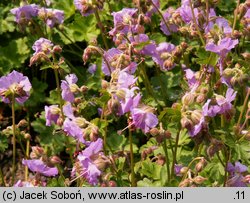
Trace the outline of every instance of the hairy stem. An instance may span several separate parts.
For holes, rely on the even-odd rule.
[[[100,28],[101,32],[102,39],[106,50],[107,50],[109,49],[107,41],[105,35],[106,31],[104,26],[101,21],[98,10],[98,8],[94,8],[96,9],[94,11],[98,26]]]
[[[192,4],[192,0],[189,0],[191,10],[192,14],[193,22],[195,26],[201,41],[203,45],[204,46],[205,46],[205,42],[203,38],[198,25],[195,17],[194,9]]]
[[[162,19],[167,28],[171,35],[171,31],[170,27],[165,19],[163,15],[159,9],[154,3],[153,0],[151,0],[151,3],[153,6],[155,8]]]
[[[130,128],[129,131],[129,136],[130,152],[130,157],[131,165],[130,163],[131,171],[131,185],[132,187],[136,187],[137,186],[135,177],[134,166],[134,160],[133,147],[132,132]]]
[[[237,6],[235,11],[234,14],[234,18],[232,30],[232,34],[233,34],[236,26],[237,19],[238,9],[239,11],[240,0],[237,1]]]
[[[178,133],[177,133],[175,145],[173,157],[172,169],[171,173],[171,177],[175,176],[174,175],[174,171],[176,160],[177,153],[178,147],[178,143],[181,131],[181,127]]]
[[[241,128],[240,127],[240,123],[243,116],[244,111],[246,106],[247,106],[248,100],[250,93],[250,88],[248,88],[246,97],[245,98],[241,112],[237,123],[237,129]]]
[[[186,173],[184,174],[181,182],[185,180],[187,176],[188,172],[192,165],[195,161],[198,161],[204,158],[205,157],[197,157],[195,158],[191,161],[187,167],[188,168]]]
[[[12,185],[14,185],[15,179],[16,162],[16,131],[15,116],[15,98],[13,93],[12,100],[12,122],[13,138],[13,153],[12,168]]]
[[[230,151],[229,153],[225,147],[225,161],[226,159],[224,167],[225,174],[224,177],[224,182],[223,186],[225,187],[227,182],[228,175],[227,168],[230,158]]]
[[[103,59],[105,62],[109,70],[111,76],[111,74],[112,73],[110,65],[107,59],[104,55],[104,50],[103,50],[100,48],[95,46],[89,45],[88,47],[93,49],[99,53],[103,58]]]
[[[30,144],[30,140],[28,139],[26,143],[26,157],[29,157],[29,152]],[[28,166],[25,166],[25,181],[29,180],[28,179],[29,174],[28,171]]]
[[[59,79],[58,69],[54,69],[54,71],[56,82],[58,95],[60,104],[60,108],[63,119],[64,119],[63,108],[63,102],[61,94],[61,91]]]
[[[170,165],[168,152],[167,147],[166,139],[165,138],[162,144],[164,150],[166,161],[165,159],[165,163],[167,168],[167,180],[169,184],[170,178]]]

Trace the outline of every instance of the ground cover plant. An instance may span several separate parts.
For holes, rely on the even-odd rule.
[[[0,104],[0,186],[28,187],[75,186],[115,187],[136,186],[213,187],[250,186],[250,129],[249,124],[250,112],[249,89],[250,51],[250,1],[215,0],[72,0],[12,1],[2,0],[0,4]]]

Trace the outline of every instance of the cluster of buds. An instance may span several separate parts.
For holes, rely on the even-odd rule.
[[[207,153],[210,158],[212,157],[218,152],[222,149],[223,149],[223,143],[220,141],[214,138],[212,138],[210,142],[212,143],[210,145],[207,149]]]
[[[87,127],[85,127],[83,135],[84,139],[89,138],[90,141],[93,142],[97,140],[99,136],[99,131],[98,127],[92,124],[88,125]],[[83,128],[84,128],[84,126],[80,126]]]
[[[62,24],[64,20],[64,12],[60,10],[55,9],[41,8],[40,10],[39,8],[38,17],[41,19],[51,28],[55,26],[56,25]]]
[[[146,158],[147,157],[153,153],[153,151],[157,149],[159,147],[155,146],[150,146],[152,147],[149,147],[145,149],[141,152],[141,156],[142,160],[145,160]]]
[[[203,111],[195,109],[197,110],[190,111],[192,110],[188,110],[184,112],[182,112],[181,125],[184,128],[190,129],[192,128],[199,123],[202,117],[202,112]]]
[[[33,146],[32,148],[31,146],[32,150],[30,154],[30,158],[35,160],[37,159],[41,159],[47,166],[52,167],[57,164],[61,164],[63,163],[61,159],[57,156],[53,155],[55,156],[48,157],[46,154],[45,150],[41,147],[37,146]]]
[[[177,46],[176,47],[173,51],[173,53],[172,53],[174,57],[174,61],[177,62],[178,62],[188,47],[188,44],[185,42],[181,42],[181,44]]]
[[[105,181],[101,183],[101,187],[117,187],[117,182],[113,180],[108,180],[110,181]]]
[[[95,12],[95,9],[99,9],[100,11],[102,9],[104,4],[104,0],[74,0],[75,7],[78,9],[83,16],[87,16]]]
[[[228,82],[233,86],[242,86],[244,83],[248,78],[247,74],[244,73],[242,67],[241,68],[239,64],[236,64],[234,68],[227,68],[223,71],[223,75]]]
[[[167,130],[165,130],[163,129],[161,123],[160,125],[160,129],[156,128],[153,128],[149,131],[152,136],[156,138],[156,140],[159,144],[163,142],[166,139],[170,139],[171,137],[171,132],[170,132]]]
[[[84,62],[84,64],[86,64],[88,60],[89,60],[92,55],[95,55],[99,53],[99,48],[98,48],[94,46],[91,45],[89,46],[85,49],[83,54],[82,59]]]
[[[207,95],[209,90],[207,86],[206,85],[202,85],[197,88],[195,92],[187,92],[182,98],[182,103],[185,108],[185,106],[187,107],[191,106],[194,102],[200,103],[204,103],[205,100],[206,102]]]
[[[188,178],[187,178],[180,182],[179,187],[196,187],[200,185],[205,181],[208,179],[203,177],[199,175],[198,175],[194,177],[192,177],[190,169],[187,173],[188,173]]]
[[[199,162],[195,165],[195,169],[196,173],[198,173],[202,171],[206,165],[207,163],[206,159],[203,157],[202,157]]]

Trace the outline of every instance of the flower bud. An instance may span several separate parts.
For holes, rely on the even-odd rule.
[[[31,135],[29,133],[25,133],[24,136],[24,137],[26,140],[30,140],[31,139]]]
[[[165,164],[166,160],[164,156],[160,154],[160,155],[157,156],[156,164],[157,163],[159,165],[163,166]]]
[[[191,120],[194,124],[198,124],[200,121],[202,117],[202,112],[199,110],[194,110],[191,114]]]
[[[196,101],[198,103],[203,103],[206,99],[206,95],[202,94],[201,94],[197,96]]]
[[[33,152],[30,153],[30,158],[33,159],[37,159],[41,157],[39,156],[37,156],[37,154]]]
[[[187,173],[189,169],[188,167],[182,167],[180,170],[180,174],[184,174],[183,175]]]
[[[191,120],[186,117],[183,117],[181,120],[181,124],[182,128],[190,128],[193,124]]]
[[[30,58],[30,62],[29,66],[31,66],[37,63],[48,62],[49,64],[50,60],[47,55],[43,52],[40,52],[34,55]]]
[[[164,135],[166,139],[170,139],[171,137],[171,132],[167,130],[164,132]]]
[[[111,180],[108,182],[108,187],[117,187],[117,183],[115,181]]]
[[[111,114],[112,113],[116,115],[119,113],[121,106],[120,102],[116,99],[110,99],[108,102],[108,108]]]
[[[78,85],[74,84],[70,84],[69,87],[71,92],[74,93],[78,92],[79,88]]]
[[[50,162],[53,164],[61,164],[62,162],[62,160],[57,156],[53,156],[50,158]]]
[[[102,80],[101,83],[101,85],[103,89],[107,89],[109,86],[109,82],[105,81],[107,80]]]
[[[107,157],[103,155],[99,155],[98,158],[93,161],[95,165],[96,165],[99,170],[104,171],[108,166],[111,162],[110,161]]]
[[[194,101],[195,97],[194,93],[189,93],[191,92],[187,93],[182,97],[182,102],[183,104],[188,106],[192,104]]]
[[[172,60],[173,59],[168,59],[166,60],[165,60],[163,64],[163,68],[169,70],[173,68],[174,64]]]
[[[77,117],[75,120],[75,122],[78,126],[82,128],[86,127],[87,123],[86,124],[86,119],[81,117]]]
[[[64,121],[62,117],[60,117],[57,119],[57,123],[55,123],[59,126],[63,126]]]
[[[45,154],[43,153],[45,153],[43,148],[42,147],[34,146],[32,147],[30,148],[32,148],[32,152],[36,154],[37,156],[41,156]]]
[[[190,179],[187,179],[183,180],[183,181],[179,183],[178,187],[185,187],[189,186],[190,182],[191,183]]]
[[[193,179],[194,183],[195,183],[199,185],[201,184],[206,180],[208,179],[201,176],[197,176]]]
[[[195,169],[198,173],[201,172],[206,164],[206,160],[203,158],[196,164]]]
[[[156,140],[160,145],[165,139],[164,135],[160,134],[157,136],[156,135]]]
[[[22,121],[21,119],[17,125],[17,127],[19,127],[24,128],[28,126],[28,122],[24,119],[22,119]]]
[[[53,52],[56,53],[61,53],[62,52],[62,48],[58,45],[55,45],[53,48]]]
[[[245,58],[243,59],[250,60],[250,53],[246,52],[242,54],[241,55]]]
[[[151,130],[150,128],[150,133],[152,136],[156,136],[159,135],[159,130],[156,128],[152,128]]]

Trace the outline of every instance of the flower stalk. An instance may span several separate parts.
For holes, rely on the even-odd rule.
[[[205,42],[203,38],[198,25],[195,17],[194,9],[192,4],[192,0],[189,0],[191,10],[192,14],[193,22],[195,26],[201,41],[203,45],[204,46],[205,46]]]
[[[16,163],[16,131],[15,116],[15,97],[13,93],[12,98],[11,106],[12,110],[12,123],[13,139],[13,153],[12,168],[12,185],[14,185],[15,179]]]
[[[131,164],[130,162],[131,172],[131,185],[132,187],[136,187],[137,186],[135,177],[134,166],[134,160],[133,147],[132,132],[131,128],[130,130],[129,128],[129,136],[130,152],[130,158]]]
[[[104,37],[104,33],[106,33],[105,28],[102,23],[100,17],[98,10],[98,8],[95,8],[94,12],[97,22],[99,29],[100,27],[102,39],[106,50],[107,50],[109,49],[107,41],[105,35]]]

